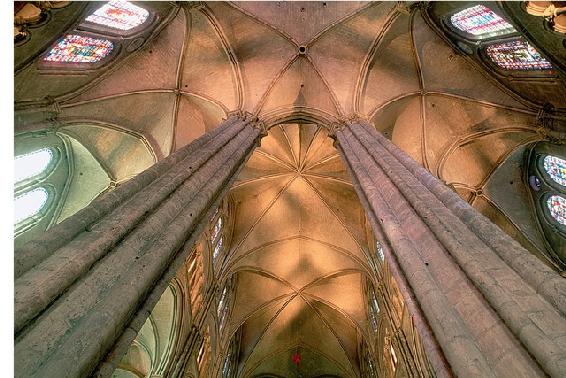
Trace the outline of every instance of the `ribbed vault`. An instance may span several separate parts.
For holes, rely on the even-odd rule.
[[[107,128],[73,128],[74,137],[90,140],[94,146],[111,142],[118,148],[121,142],[108,134],[107,129],[122,130],[143,140],[158,160],[216,126],[229,110],[246,110],[268,120],[287,118],[297,113],[314,115],[329,120],[357,114],[371,119],[378,129],[499,224],[537,255],[544,255],[544,244],[541,234],[530,227],[537,222],[534,214],[515,205],[512,210],[500,201],[490,186],[490,178],[497,167],[506,164],[510,155],[534,141],[547,139],[539,126],[532,104],[514,94],[466,58],[458,54],[426,23],[426,12],[395,3],[331,2],[228,3],[213,2],[171,11],[161,32],[143,49],[118,62],[99,77],[75,91],[55,94],[60,102],[59,124],[94,122]],[[16,100],[25,103],[41,96],[43,89],[20,81],[16,76]],[[519,180],[509,180],[504,190],[520,201],[529,202]],[[45,81],[62,80],[72,89],[77,77],[50,74]],[[125,149],[130,140],[124,137]],[[20,75],[29,75],[25,69]]]
[[[339,155],[325,129],[313,124],[286,124],[273,127],[247,163],[231,191],[236,217],[228,261],[225,265],[225,275],[238,274],[236,297],[229,324],[231,333],[242,327],[243,350],[240,355],[240,368],[244,376],[269,373],[277,360],[285,363],[278,370],[286,375],[296,372],[311,375],[313,366],[320,370],[319,374],[333,374],[341,376],[355,376],[358,370],[357,335],[366,332],[367,324],[363,286],[367,263],[367,243],[364,214]],[[305,350],[304,361],[298,368],[291,362],[291,354],[299,350]]]
[[[236,297],[226,336],[242,329],[239,371],[245,376],[285,375],[298,369],[289,356],[298,351],[304,357],[299,371],[304,375],[356,376],[359,372],[358,340],[368,331],[363,285],[368,267],[365,216],[337,151],[321,125],[296,120],[306,115],[329,121],[356,116],[369,119],[375,127],[536,255],[545,260],[545,244],[534,213],[527,206],[529,198],[522,179],[522,153],[531,142],[550,139],[536,117],[540,109],[508,88],[445,42],[429,23],[426,8],[393,2],[239,2],[143,3],[144,7],[159,14],[160,25],[142,48],[107,64],[85,85],[85,75],[41,73],[34,64],[18,72],[15,79],[16,132],[52,127],[61,129],[81,142],[104,166],[115,181],[123,181],[217,126],[230,111],[248,111],[273,126],[245,166],[230,194],[235,206],[235,223],[230,251],[221,279],[237,274]],[[55,116],[39,121],[29,116],[35,108],[44,115],[46,102]],[[283,125],[281,119],[293,119]]]

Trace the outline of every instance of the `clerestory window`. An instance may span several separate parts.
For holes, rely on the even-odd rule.
[[[219,328],[220,332],[223,329],[227,319],[230,307],[229,302],[230,302],[229,293],[231,290],[231,283],[228,281],[225,285],[221,294],[217,309],[217,314],[219,322]]]
[[[113,51],[114,45],[111,41],[106,39],[94,38],[76,34],[67,34],[57,42],[43,58],[43,62],[72,63],[94,63],[102,61],[105,58]]]
[[[26,154],[19,155],[15,157],[15,218],[14,223],[17,229],[24,225],[31,226],[41,219],[41,213],[48,203],[50,193],[42,183],[42,179],[46,178],[53,170],[56,163],[55,154],[53,150],[49,148],[42,148]]]
[[[509,23],[499,16],[489,8],[481,4],[464,9],[452,15],[450,18],[451,25],[462,32],[469,34],[469,37],[473,39],[481,39],[508,34],[515,32],[514,27]]]
[[[145,23],[149,16],[149,12],[145,9],[123,0],[112,0],[105,4],[85,19],[85,21],[115,29],[126,31],[133,29]]]
[[[223,227],[224,223],[222,214],[220,214],[216,220],[210,232],[210,244],[211,242],[213,260],[216,260],[221,253],[223,248],[224,242],[224,233]],[[218,215],[219,211],[214,214]]]
[[[501,43],[493,44],[487,46],[485,51],[490,60],[500,68],[506,70],[521,70],[525,71],[542,70],[549,70],[553,68],[550,62],[545,59],[531,44],[524,39],[523,38]]]
[[[26,220],[38,214],[47,202],[49,196],[47,191],[44,187],[39,187],[32,190],[27,191],[20,195],[15,198],[15,224],[17,225]]]
[[[49,172],[48,168],[53,161],[54,154],[50,148],[43,148],[27,154],[16,156],[15,161],[15,183],[18,184],[24,181],[32,179],[45,174]]]
[[[566,198],[559,195],[551,195],[546,201],[550,214],[555,221],[562,225],[566,226]]]
[[[45,53],[40,61],[40,66],[45,69],[95,69],[106,63],[113,56],[117,56],[128,35],[139,32],[143,24],[150,24],[152,14],[147,10],[124,0],[112,0],[97,8],[93,13],[86,17],[76,30],[62,37]],[[97,34],[90,35],[89,31]]]
[[[563,159],[556,156],[546,155],[543,160],[543,166],[545,171],[552,180],[561,186],[566,187],[566,160]]]
[[[381,245],[377,240],[376,242],[376,252],[378,256],[380,261],[383,262],[384,260],[384,254],[383,249]]]

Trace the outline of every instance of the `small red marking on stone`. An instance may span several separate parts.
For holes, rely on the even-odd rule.
[[[299,353],[297,352],[292,355],[292,360],[297,366],[299,365],[301,361],[301,357]]]

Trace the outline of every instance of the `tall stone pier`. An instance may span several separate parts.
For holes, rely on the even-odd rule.
[[[565,376],[566,369],[566,281],[523,248],[470,206],[441,182],[420,166],[366,122],[355,121],[334,127],[337,144],[350,171],[357,191],[377,237],[408,283],[424,316],[453,372],[462,377]]]
[[[76,214],[50,230],[41,238],[30,242],[15,252],[15,376],[20,377],[86,377],[101,369],[101,361],[119,344],[132,340],[170,280],[186,258],[186,253],[207,224],[219,201],[259,140],[262,129],[251,117],[241,114],[231,116],[218,127],[140,174],[115,190],[104,195]]]

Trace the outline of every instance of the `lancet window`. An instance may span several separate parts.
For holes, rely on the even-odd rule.
[[[29,180],[46,173],[48,173],[47,168],[53,161],[53,153],[51,149],[47,148],[43,148],[27,154],[17,156],[15,159],[15,182],[17,184],[25,180]]]
[[[234,285],[233,278],[226,281],[219,299],[217,310],[217,314],[219,322],[219,330],[221,331],[225,324],[229,314],[231,305],[231,301],[233,290]]]
[[[202,307],[202,295],[204,283],[204,270],[201,249],[198,245],[190,254],[187,264],[187,274],[189,281],[191,304],[191,311],[194,319]]]
[[[202,343],[199,349],[197,356],[197,364],[200,376],[206,376],[205,372],[206,372],[208,364],[210,357],[210,337],[209,333],[208,326],[204,333]]]
[[[380,243],[376,241],[376,250],[377,256],[378,256],[380,261],[383,262],[384,260],[384,254],[383,249]]]
[[[41,187],[23,193],[15,198],[15,223],[18,224],[23,221],[27,219],[32,217],[40,212],[47,202],[48,198],[48,193],[45,188]]]
[[[15,222],[17,229],[20,224],[25,222],[28,226],[34,224],[39,220],[30,221],[29,219],[40,217],[41,212],[47,204],[50,196],[49,192],[43,185],[41,180],[49,175],[55,167],[56,161],[53,150],[47,148],[42,148],[26,154],[19,155],[15,157]]]
[[[232,356],[230,352],[229,352],[225,358],[224,363],[223,361],[222,376],[225,377],[229,377],[231,372],[232,365],[231,362]]]
[[[213,219],[213,225],[210,232],[210,241],[212,249],[213,260],[216,260],[219,255],[220,255],[222,250],[224,246],[224,223],[223,214],[218,210],[215,214],[216,220]]]
[[[380,309],[376,294],[372,284],[368,282],[368,316],[372,330],[377,333],[378,327],[378,320]]]
[[[237,369],[239,350],[240,346],[241,332],[241,328],[233,334],[234,335],[230,338],[230,342],[223,362],[222,369],[222,377],[234,377]]]
[[[361,351],[362,359],[366,363],[361,365],[362,376],[370,378],[376,378],[378,377],[376,364],[374,358],[376,357],[374,353],[372,353],[367,343],[363,342],[361,347]]]

